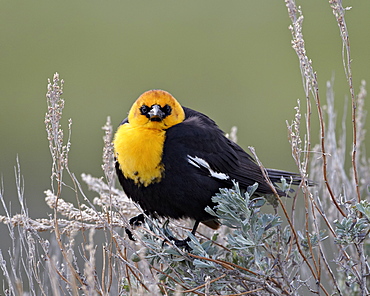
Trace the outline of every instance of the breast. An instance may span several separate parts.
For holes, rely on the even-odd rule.
[[[136,185],[140,185],[147,186],[153,183],[159,182],[162,178],[164,167],[162,162],[163,148],[165,137],[165,131],[156,129],[152,129],[141,127],[133,127],[128,123],[127,123],[120,126],[115,136],[114,143],[115,156],[119,164],[121,170],[125,178],[133,180]]]

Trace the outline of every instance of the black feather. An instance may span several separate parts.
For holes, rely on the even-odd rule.
[[[233,186],[232,180],[237,181],[242,189],[247,189],[248,186],[258,183],[257,194],[273,194],[272,190],[265,180],[260,168],[251,156],[235,143],[228,139],[212,119],[201,113],[184,107],[185,115],[184,121],[171,127],[166,130],[166,136],[163,149],[162,162],[164,166],[164,174],[160,182],[151,184],[146,187],[141,185],[135,184],[133,180],[125,178],[116,162],[116,169],[119,180],[126,194],[141,206],[147,213],[176,219],[188,217],[198,221],[208,221],[215,218],[203,210],[208,206],[214,206],[211,199],[221,188]],[[188,156],[201,158],[207,162],[212,170],[216,172],[226,174],[229,178],[223,180],[210,176],[208,169],[201,169],[189,163]],[[289,182],[291,176],[294,184],[300,184],[300,175],[284,171],[268,169],[267,171],[272,182],[280,182],[282,175]],[[286,194],[277,189],[278,194],[282,196]],[[127,123],[126,119],[121,123]]]

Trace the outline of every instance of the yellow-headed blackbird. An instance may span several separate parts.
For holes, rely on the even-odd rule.
[[[231,188],[235,179],[239,184],[240,188],[245,189],[257,182],[258,187],[256,192],[261,195],[274,193],[267,183],[254,159],[235,143],[227,138],[212,119],[197,111],[181,106],[171,94],[162,90],[150,90],[141,95],[132,106],[127,117],[120,125],[115,135],[114,144],[116,163],[116,169],[119,181],[128,197],[138,203],[148,215],[167,217],[176,219],[189,217],[196,221],[192,233],[194,234],[200,221],[215,230],[220,225],[215,218],[204,210],[208,206],[214,206],[211,199],[221,188]],[[282,176],[288,179],[293,176],[295,185],[300,182],[300,177],[293,173],[278,170],[268,169],[268,174],[272,182],[279,182]],[[276,189],[279,195],[286,195],[281,190]]]

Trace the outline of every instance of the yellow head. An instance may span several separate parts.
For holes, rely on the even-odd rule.
[[[170,128],[172,126],[181,122],[185,119],[185,114],[183,108],[171,94],[162,90],[149,90],[141,95],[135,102],[131,108],[128,117],[130,125],[162,130]]]
[[[163,176],[164,168],[162,161],[162,157],[166,131],[170,127],[182,122],[185,118],[184,110],[172,95],[167,92],[160,90],[150,90],[141,95],[135,102],[130,110],[128,118],[129,122],[120,126],[115,134],[114,143],[115,156],[125,177],[131,179],[139,186],[141,185],[148,186],[153,183],[159,182]]]

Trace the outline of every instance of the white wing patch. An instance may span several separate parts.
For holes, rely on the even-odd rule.
[[[210,168],[210,166],[204,159],[194,156],[196,157],[193,157],[189,155],[187,155],[189,163],[194,166],[201,169],[204,168],[208,170],[210,174],[210,176],[221,180],[228,180],[229,178],[230,177],[226,174],[218,172],[216,172]]]

